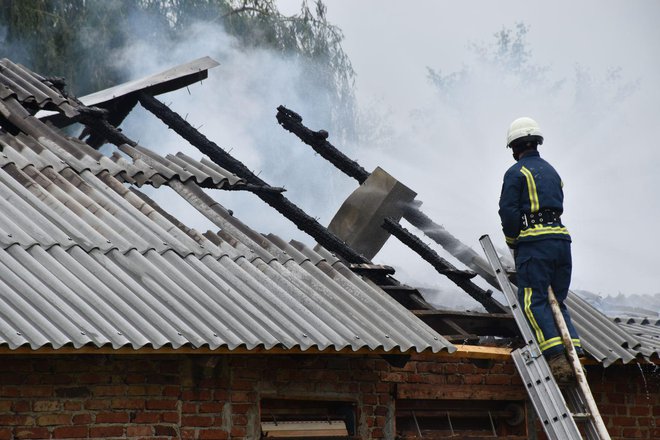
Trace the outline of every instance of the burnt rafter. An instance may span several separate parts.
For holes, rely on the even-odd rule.
[[[306,127],[302,123],[302,117],[295,112],[280,105],[276,117],[279,124],[285,129],[296,135],[304,142],[313,148],[319,154],[349,176],[355,178],[361,185],[369,177],[370,173],[363,168],[355,161],[349,158],[327,141],[328,136],[328,132],[324,130],[314,131]]]
[[[313,131],[303,125],[301,116],[295,112],[282,106],[278,106],[277,119],[281,126],[296,135],[305,143],[311,147],[321,156],[332,163],[341,171],[347,175],[354,178],[361,184],[371,175],[362,168],[359,164],[342,153],[327,140],[328,134],[326,130]],[[491,285],[497,287],[497,281],[487,268],[487,263],[477,254],[454,237],[440,225],[434,222],[415,205],[410,205],[404,208],[403,218],[440,245],[462,262],[474,270]]]
[[[481,304],[482,304],[487,311],[493,313],[507,313],[506,309],[491,297],[492,291],[488,290],[484,290],[472,282],[470,279],[477,275],[471,271],[463,271],[458,269],[446,260],[438,255],[436,252],[418,238],[392,219],[388,218],[384,220],[382,227],[397,238],[403,243],[409,247],[429,263],[440,273],[446,276],[453,282]]]
[[[214,162],[252,184],[267,187],[270,186],[258,177],[241,162],[236,159],[202,134],[180,116],[154,97],[142,92],[138,95],[140,104],[146,109],[152,113],[178,134],[209,157]],[[310,235],[321,245],[350,263],[369,263],[368,259],[356,252],[348,246],[339,238],[286,198],[282,194],[264,191],[258,191],[256,195],[291,221],[300,229]]]

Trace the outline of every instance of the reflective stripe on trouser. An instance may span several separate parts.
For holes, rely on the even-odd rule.
[[[563,344],[554,320],[548,299],[547,287],[552,287],[569,330],[573,342],[576,347],[581,346],[577,333],[573,325],[564,302],[567,295],[570,282],[572,265],[571,260],[570,244],[568,240],[549,239],[529,242],[519,242],[517,251],[516,262],[518,289],[518,296],[521,306],[544,355],[550,357],[563,351]]]

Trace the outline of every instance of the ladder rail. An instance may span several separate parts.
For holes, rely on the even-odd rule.
[[[586,405],[588,412],[592,416],[594,426],[600,438],[604,440],[609,440],[610,437],[596,403],[589,387],[586,376],[581,364],[560,307],[553,290],[550,285],[548,288],[548,295],[551,308],[555,321],[560,333],[564,346],[567,351],[568,359],[576,377],[576,381],[584,399],[584,404]]]
[[[583,426],[587,440],[609,440],[610,437],[606,429],[592,395],[559,307],[553,292],[549,291],[551,306],[554,299],[554,305],[561,318],[561,323],[557,324],[568,349],[572,367],[578,379],[578,386],[571,386],[564,389],[566,396],[562,392],[552,374],[548,364],[541,352],[535,337],[518,302],[517,294],[508,278],[497,253],[488,235],[484,235],[479,239],[488,261],[512,311],[515,320],[526,343],[524,347],[513,351],[511,355],[518,371],[524,383],[535,410],[542,422],[545,433],[552,440],[574,440],[583,439],[575,419],[588,422]],[[569,410],[567,399],[571,405],[573,411]]]

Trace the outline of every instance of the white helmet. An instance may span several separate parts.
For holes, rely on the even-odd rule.
[[[543,135],[537,122],[531,118],[527,117],[520,117],[512,122],[507,133],[507,147],[510,147],[511,143],[516,140],[528,136],[534,136],[538,138],[539,144],[543,144]]]

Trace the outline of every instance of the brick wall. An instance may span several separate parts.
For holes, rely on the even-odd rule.
[[[660,366],[647,364],[643,365],[633,364],[624,366],[617,365],[604,368],[597,366],[587,367],[587,377],[595,399],[612,438],[627,439],[660,439]]]
[[[14,356],[0,357],[0,440],[19,438],[120,438],[143,439],[197,438],[204,439],[257,438],[259,433],[259,400],[265,397],[354,401],[357,418],[357,436],[361,438],[394,438],[395,397],[417,392],[441,393],[440,398],[453,398],[477,389],[480,398],[490,394],[517,396],[524,392],[511,363],[496,363],[489,368],[451,359],[432,360],[418,355],[403,368],[394,368],[378,357],[296,355],[292,356],[165,356],[161,355],[139,356],[72,355]],[[656,377],[649,373],[645,389],[637,367],[611,367],[605,370],[590,367],[589,377],[609,423],[612,427],[613,438],[659,438],[654,419],[659,417],[660,393]]]

